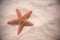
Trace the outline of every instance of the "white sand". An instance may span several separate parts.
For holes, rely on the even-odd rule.
[[[57,2],[57,0],[2,0],[1,3],[0,9],[1,8],[0,12],[1,10],[0,14],[0,18],[1,24],[0,25],[1,25],[0,29],[1,37],[0,36],[1,40],[59,40],[60,36],[59,32],[60,34],[60,20],[59,15],[60,17],[60,13],[59,9],[60,11],[59,7],[60,7]],[[24,28],[21,34],[19,35],[17,35],[17,29],[18,25],[16,25],[12,26],[7,24],[7,22],[10,18],[11,19],[18,17],[16,16],[16,12],[15,9],[18,8],[22,11],[23,15],[27,12],[27,11],[32,10],[33,13],[32,14],[30,18],[28,19],[35,24],[34,25],[34,26],[31,27],[31,26],[24,27]]]

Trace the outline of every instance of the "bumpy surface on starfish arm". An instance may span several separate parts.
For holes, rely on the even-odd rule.
[[[7,22],[7,24],[9,24],[13,25],[18,23],[18,17],[17,19],[13,19]]]
[[[17,35],[19,35],[22,30],[24,26],[25,25],[23,25],[19,23],[18,26],[18,31]]]
[[[32,11],[28,11],[24,16],[25,17],[28,19],[30,17],[32,13]]]
[[[22,16],[20,11],[17,9],[16,10],[17,17],[18,17]]]
[[[33,24],[33,23],[27,20],[25,22],[26,27],[27,26],[32,26]]]

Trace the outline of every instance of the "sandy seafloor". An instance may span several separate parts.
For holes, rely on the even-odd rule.
[[[60,16],[59,18],[60,14],[60,5],[58,0],[1,0],[0,3],[0,10],[1,8],[0,13],[0,40],[60,40]],[[14,25],[12,26],[7,24],[8,19],[9,20],[17,17],[16,14],[15,8],[16,9],[17,7],[20,11],[21,10],[23,16],[27,11],[32,10],[32,14],[30,18],[27,20],[29,20],[35,24],[32,26],[26,26],[24,27],[22,33],[21,31],[20,35],[17,35],[17,29],[18,25]]]

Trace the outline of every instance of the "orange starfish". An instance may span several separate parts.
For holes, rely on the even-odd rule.
[[[31,15],[32,11],[27,12],[24,16],[22,16],[20,11],[17,9],[16,8],[17,17],[19,17],[13,20],[8,21],[7,24],[18,24],[19,28],[18,26],[18,34],[17,32],[18,36],[22,30],[24,26],[32,26],[34,24],[32,23],[31,22],[27,20]]]

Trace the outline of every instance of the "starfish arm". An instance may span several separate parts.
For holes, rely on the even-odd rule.
[[[17,23],[18,20],[17,19],[13,19],[9,21],[8,20],[7,24],[12,24]]]
[[[25,22],[26,27],[27,26],[33,26],[33,23],[27,20]]]
[[[32,13],[32,11],[29,11],[23,16],[28,19],[31,15]]]
[[[19,23],[18,26],[19,24],[18,30],[18,34],[17,32],[18,36],[21,32],[23,28],[23,25]]]
[[[21,16],[21,12],[18,10],[20,9],[16,9],[17,17],[20,17]]]

